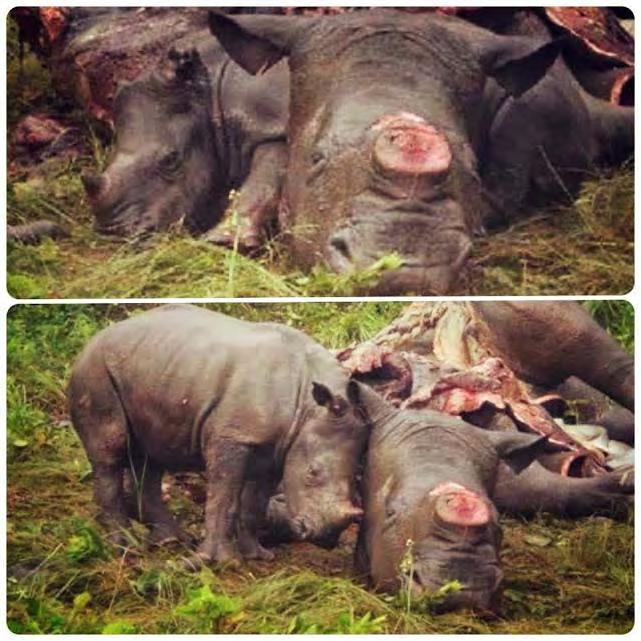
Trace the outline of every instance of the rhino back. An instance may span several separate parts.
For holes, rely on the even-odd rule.
[[[294,418],[299,400],[301,382],[307,378],[305,359],[296,351],[296,341],[285,337],[281,331],[267,325],[249,323],[197,308],[180,306],[158,309],[117,324],[105,331],[93,345],[96,356],[103,359],[127,415],[131,433],[151,457],[171,467],[189,467],[200,460],[203,440],[213,432],[218,436],[253,445],[275,443],[289,428]]]

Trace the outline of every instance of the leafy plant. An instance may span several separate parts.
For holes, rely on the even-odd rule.
[[[180,583],[180,578],[173,573],[159,568],[152,568],[143,572],[133,583],[134,590],[141,596],[146,598],[151,597],[155,597],[158,603],[163,600],[168,601],[175,601],[178,595],[182,594],[183,588]]]
[[[20,602],[21,607],[19,612],[14,613],[7,621],[9,629],[16,634],[58,634],[66,632],[67,624],[66,618],[42,599],[35,597],[27,597]]]
[[[101,633],[104,634],[114,635],[125,634],[137,634],[138,630],[136,626],[129,622],[122,620],[117,620],[107,624],[102,628]]]
[[[377,617],[373,616],[371,612],[368,612],[361,617],[355,617],[353,608],[349,610],[351,611],[342,613],[338,616],[336,630],[332,630],[331,633],[346,634],[375,634],[384,632],[384,624],[387,619],[386,615],[382,615]]]
[[[224,594],[213,593],[209,585],[203,585],[198,588],[190,590],[187,595],[187,602],[175,608],[174,614],[185,620],[188,628],[183,631],[210,633],[220,631],[220,624],[223,619],[238,612],[241,606],[238,601]]]
[[[76,534],[70,537],[67,544],[66,553],[68,560],[72,563],[84,563],[95,560],[108,558],[108,555],[101,537],[92,526],[85,522],[77,522],[76,529]]]

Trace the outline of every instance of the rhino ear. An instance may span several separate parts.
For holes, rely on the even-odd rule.
[[[360,385],[355,379],[350,379],[347,386],[347,398],[351,405],[358,407],[362,404],[361,403]]]
[[[290,53],[292,43],[302,24],[306,23],[305,19],[295,16],[250,15],[240,16],[231,16],[215,11],[209,11],[209,26],[211,33],[215,36],[232,59],[247,71],[253,75],[264,72]]]
[[[327,407],[333,402],[334,398],[332,393],[327,386],[317,382],[312,382],[312,395],[314,399],[319,406]]]
[[[334,395],[328,387],[321,383],[313,382],[312,385],[312,396],[318,405],[326,408],[332,415],[339,417],[347,413],[349,406],[348,402],[340,395]],[[349,385],[348,387],[348,394],[349,392]]]
[[[484,53],[481,60],[481,64],[487,75],[495,79],[498,84],[510,95],[517,98],[534,86],[542,79],[561,53],[566,38],[560,38],[547,42],[542,42],[538,39],[525,37],[503,36],[498,39],[496,45]]]
[[[544,436],[525,434],[517,432],[500,432],[488,431],[484,433],[489,439],[496,450],[500,458],[517,474],[526,468],[540,455],[549,449],[548,437]]]

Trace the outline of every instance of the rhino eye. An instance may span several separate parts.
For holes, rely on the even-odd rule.
[[[320,484],[322,481],[322,469],[317,465],[310,465],[306,473],[305,481],[306,485],[312,486]]]
[[[181,157],[180,153],[176,150],[172,150],[164,155],[161,160],[159,167],[161,172],[165,175],[171,175],[175,173],[180,169],[181,163]]]
[[[325,153],[319,149],[314,149],[310,156],[311,170],[314,176],[315,175],[324,168],[327,163],[327,157]]]

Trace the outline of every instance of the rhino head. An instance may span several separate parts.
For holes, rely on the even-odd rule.
[[[496,106],[483,101],[487,82],[499,83],[506,101],[528,90],[540,80],[558,55],[558,45],[533,38],[499,36],[454,18],[429,14],[413,15],[385,10],[318,18],[271,16],[228,16],[210,12],[210,29],[233,59],[253,75],[263,71],[288,55],[291,73],[291,102],[289,128],[289,163],[279,222],[290,238],[291,248],[299,264],[322,260],[337,272],[368,268],[382,256],[397,253],[401,266],[385,272],[375,293],[388,294],[444,294],[452,289],[467,263],[474,234],[481,233],[486,210],[491,207],[480,181],[478,165]]]

